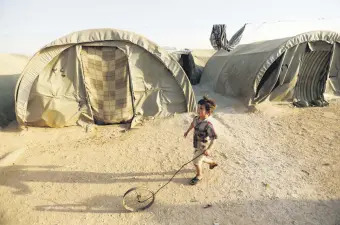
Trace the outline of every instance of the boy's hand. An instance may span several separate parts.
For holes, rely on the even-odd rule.
[[[185,132],[184,134],[184,138],[186,138],[188,134],[188,132]]]
[[[205,150],[203,154],[206,156],[209,156],[209,154],[208,150]]]

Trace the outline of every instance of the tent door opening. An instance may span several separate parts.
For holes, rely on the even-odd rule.
[[[294,99],[293,104],[298,107],[319,106],[325,106],[329,104],[324,100],[324,95],[329,67],[330,59],[331,55],[331,51],[308,51],[303,54],[301,60],[300,68],[296,85],[294,91]]]
[[[130,83],[130,76],[128,62],[128,58],[123,51],[115,47],[101,47],[83,46],[81,52],[81,57],[83,68],[84,82],[88,96],[88,100],[92,111],[94,122],[100,125],[122,123],[131,121],[133,119],[134,111]]]
[[[190,63],[189,54],[182,54],[181,57],[181,59],[180,59],[182,63],[180,63],[185,72],[188,76],[192,74],[193,71],[192,70]],[[190,80],[190,77],[189,78]]]

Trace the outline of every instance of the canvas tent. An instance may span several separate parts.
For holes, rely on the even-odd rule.
[[[201,83],[210,86],[217,92],[223,95],[236,97],[240,99],[247,105],[251,105],[259,103],[267,99],[272,100],[292,100],[308,105],[323,102],[323,95],[325,91],[329,92],[336,95],[340,95],[340,33],[329,31],[312,31],[294,36],[271,40],[259,41],[266,38],[255,38],[247,44],[243,44],[242,39],[251,40],[245,35],[241,40],[241,44],[236,47],[233,51],[219,50],[208,62],[203,73]],[[270,31],[275,34],[275,27]]]
[[[24,70],[17,84],[15,99],[17,120],[21,124],[37,126],[60,127],[86,123],[109,124],[130,121],[137,115],[148,116],[165,116],[175,113],[195,111],[195,97],[189,81],[184,71],[176,60],[155,44],[142,36],[126,31],[110,29],[97,29],[76,32],[61,38],[47,45],[34,55]]]

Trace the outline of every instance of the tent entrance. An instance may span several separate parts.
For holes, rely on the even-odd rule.
[[[180,59],[180,63],[185,72],[189,77],[190,80],[190,76],[193,72],[192,66],[192,62],[190,62],[189,54],[182,54]]]
[[[115,47],[89,47],[83,46],[81,52],[81,58],[83,67],[84,81],[95,124],[102,124],[100,125],[119,123],[130,121],[133,117],[133,104],[130,85],[130,77],[128,63],[128,58],[123,51]]]
[[[324,95],[327,78],[327,75],[329,70],[329,66],[331,55],[331,51],[308,51],[302,55],[299,73],[296,85],[294,91],[294,100],[293,104],[298,107],[319,106],[325,106],[329,104],[324,100]]]

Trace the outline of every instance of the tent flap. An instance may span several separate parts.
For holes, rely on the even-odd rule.
[[[330,68],[328,76],[329,80],[327,87],[328,85],[329,87],[329,92],[338,96],[340,96],[340,43],[335,43],[333,47],[333,52],[330,64]]]

